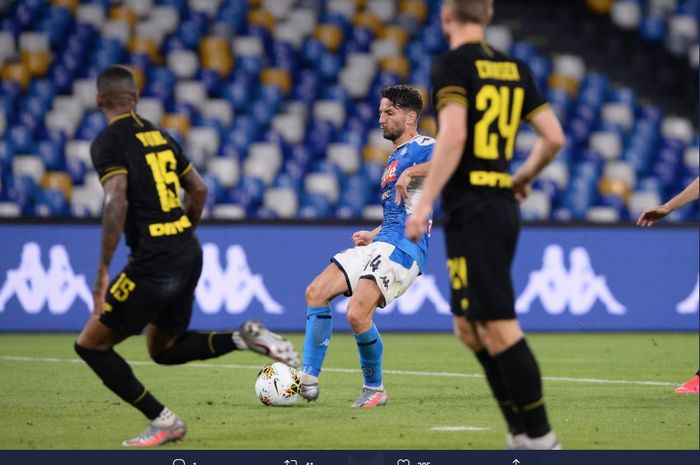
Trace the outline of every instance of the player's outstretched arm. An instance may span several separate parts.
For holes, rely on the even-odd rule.
[[[539,137],[536,141],[527,159],[520,167],[514,175],[512,179],[515,196],[518,202],[522,202],[527,196],[532,182],[546,165],[554,158],[564,145],[565,141],[565,136],[557,117],[551,109],[547,107],[537,112],[530,122]]]
[[[102,313],[109,280],[109,267],[115,251],[119,243],[124,227],[128,210],[127,189],[127,175],[119,174],[108,179],[103,183],[104,195],[104,200],[102,218],[102,228],[101,249],[95,281],[93,288],[93,312],[96,316]]]
[[[185,191],[185,195],[184,204],[185,212],[192,225],[196,227],[201,217],[202,212],[206,199],[208,190],[196,168],[194,166],[181,178],[181,184]]]
[[[681,207],[700,197],[700,177],[696,177],[684,190],[665,203],[652,208],[647,209],[642,212],[637,221],[637,226],[648,227],[652,226],[655,222]]]

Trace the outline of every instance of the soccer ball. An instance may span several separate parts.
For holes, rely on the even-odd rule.
[[[287,406],[293,404],[297,399],[301,389],[301,382],[296,370],[281,362],[275,362],[264,367],[259,371],[255,386],[255,390],[256,394],[262,403],[266,405],[281,406]]]

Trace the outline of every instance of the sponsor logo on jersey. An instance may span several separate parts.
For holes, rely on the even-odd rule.
[[[591,311],[599,300],[610,315],[625,315],[627,308],[615,298],[607,283],[605,276],[596,274],[589,255],[586,249],[582,247],[574,247],[569,254],[569,268],[567,269],[564,260],[564,251],[562,247],[556,244],[550,244],[544,249],[542,267],[530,273],[527,285],[516,301],[516,312],[521,313],[529,312],[534,301],[538,299],[546,312],[552,315],[558,315],[563,313],[568,309],[572,315],[584,315]]]
[[[381,188],[385,187],[388,183],[397,180],[397,173],[398,159],[386,165],[383,175],[381,179]]]

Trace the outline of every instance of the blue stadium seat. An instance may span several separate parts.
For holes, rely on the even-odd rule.
[[[70,207],[68,202],[64,195],[63,191],[59,189],[38,189],[36,193],[36,198],[34,208],[35,216],[50,217],[65,216],[70,213]]]

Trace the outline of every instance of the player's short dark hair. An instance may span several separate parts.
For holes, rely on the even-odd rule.
[[[494,0],[444,0],[444,3],[450,7],[456,21],[460,23],[475,23],[484,25],[493,12],[493,8]]]
[[[393,106],[399,109],[408,109],[420,114],[423,107],[423,100],[419,91],[410,86],[399,84],[401,85],[388,86],[383,88],[380,95],[381,98],[385,98],[392,102]]]
[[[119,65],[112,65],[102,71],[97,78],[97,92],[105,105],[111,105],[120,103],[124,103],[128,100],[135,102],[135,95],[137,91],[136,81],[132,73],[127,67]]]

